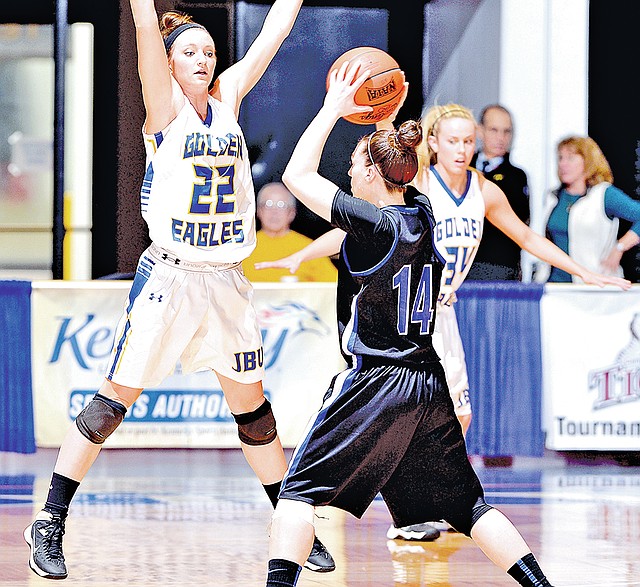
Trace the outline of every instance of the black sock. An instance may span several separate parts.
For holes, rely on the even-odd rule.
[[[531,552],[520,559],[507,571],[509,575],[513,577],[518,583],[524,587],[552,587],[539,566],[537,561]]]
[[[278,496],[281,486],[282,481],[280,481],[275,483],[267,485],[262,485],[273,506],[274,510],[278,501]]]
[[[58,474],[54,472],[52,477],[48,495],[43,509],[48,512],[61,517],[66,518],[70,504],[80,484],[80,483],[69,478]]]
[[[268,571],[266,587],[294,587],[297,583],[298,578],[302,568],[295,562],[283,559],[270,559],[268,565]]]

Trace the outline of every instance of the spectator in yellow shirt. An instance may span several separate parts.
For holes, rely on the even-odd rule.
[[[245,274],[250,281],[275,282],[293,280],[303,282],[335,282],[337,278],[337,269],[328,257],[324,257],[300,263],[296,268],[280,268],[276,267],[256,268],[254,264],[270,265],[266,262],[285,257],[297,252],[311,243],[311,239],[291,229],[291,225],[296,216],[296,200],[283,183],[273,182],[263,186],[257,194],[257,216],[262,226],[257,232],[257,242],[255,250],[243,263]]]

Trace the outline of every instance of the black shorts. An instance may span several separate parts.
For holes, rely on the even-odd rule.
[[[451,401],[441,363],[434,363],[419,368],[393,365],[382,365],[345,370],[335,377],[325,397],[322,408],[311,422],[308,432],[297,447],[282,485],[281,498],[303,501],[317,506],[328,505],[345,510],[360,518],[379,492],[384,498],[396,527],[443,519],[468,536],[472,525],[472,508],[483,494],[482,486],[467,457],[465,441]]]

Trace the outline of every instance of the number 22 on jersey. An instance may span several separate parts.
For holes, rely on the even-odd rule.
[[[235,166],[215,167],[218,176],[216,183],[216,201],[214,213],[219,214],[233,213],[235,205],[234,190],[234,178]],[[194,172],[199,178],[203,178],[204,183],[194,183],[191,204],[189,211],[192,214],[211,214],[211,193],[213,174],[213,168],[200,165],[194,165]]]

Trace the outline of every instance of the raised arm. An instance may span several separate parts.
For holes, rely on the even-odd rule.
[[[336,228],[325,233],[300,250],[286,257],[277,260],[255,263],[254,267],[257,269],[280,268],[288,269],[292,275],[297,271],[301,263],[324,257],[330,257],[339,253],[341,245],[346,233],[340,229]]]
[[[169,67],[166,53],[159,26],[158,18],[153,0],[130,0],[136,34],[136,39],[138,55],[138,70],[142,86],[142,94],[146,111],[145,132],[152,133],[162,130],[173,120],[182,106],[184,99],[183,93],[179,86],[172,76]]]
[[[613,285],[626,289],[630,288],[631,284],[627,279],[606,276],[592,272],[580,265],[549,240],[536,233],[520,220],[511,207],[503,191],[496,184],[486,179],[482,184],[482,191],[485,202],[486,218],[493,224],[513,240],[523,249],[552,265],[581,278],[584,283],[601,286]]]
[[[358,67],[349,67],[349,62],[345,62],[339,70],[332,71],[330,75],[330,84],[322,107],[299,139],[283,175],[283,181],[292,193],[311,210],[326,220],[331,221],[331,206],[338,187],[334,183],[318,174],[318,169],[323,148],[330,133],[340,117],[359,112],[368,112],[372,110],[370,106],[357,106],[354,101],[355,93],[368,77],[371,71],[366,70],[357,76]]]
[[[226,70],[221,73],[213,88],[210,92],[230,106],[238,116],[241,101],[260,79],[280,47],[291,31],[302,5],[302,0],[276,0],[269,11],[260,32],[247,51],[244,57]]]

